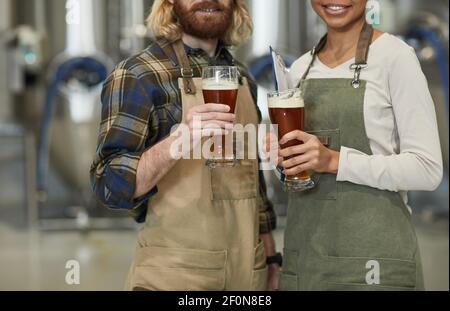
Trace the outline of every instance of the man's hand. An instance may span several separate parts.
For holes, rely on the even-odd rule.
[[[320,173],[328,173],[337,174],[339,166],[340,153],[332,150],[325,147],[316,136],[300,131],[294,131],[284,136],[280,141],[280,145],[284,145],[290,141],[295,140],[304,142],[304,144],[283,149],[279,153],[280,157],[289,160],[284,160],[281,164],[285,171],[286,175],[290,176],[294,176],[306,171],[311,170]]]
[[[267,290],[270,291],[278,291],[279,289],[279,278],[280,266],[275,264],[268,266],[268,281]],[[267,233],[269,234],[261,234],[260,237],[264,244],[266,257],[271,257],[275,255],[276,253],[275,241],[274,241],[272,233]]]
[[[179,160],[171,154],[171,149],[178,136],[184,137],[180,131],[186,130],[188,126],[190,138],[190,151],[200,143],[202,137],[208,137],[225,134],[225,128],[230,125],[233,126],[236,116],[230,113],[230,107],[226,105],[214,104],[197,105],[190,109],[187,114],[186,120],[183,122],[185,126],[178,129],[167,138],[145,152],[140,159],[137,172],[136,183],[135,198],[138,198],[149,192],[173,167],[176,163]]]
[[[281,268],[280,267],[278,264],[273,264],[268,266],[268,291],[279,291],[279,277]]]
[[[194,107],[189,110],[183,123],[188,126],[191,134],[191,144],[192,150],[200,141],[195,141],[195,138],[199,138],[224,135],[226,132],[226,128],[232,128],[236,119],[236,115],[231,113],[230,112],[230,106],[219,104],[206,104],[204,105],[199,105]],[[201,126],[199,125],[201,120]]]

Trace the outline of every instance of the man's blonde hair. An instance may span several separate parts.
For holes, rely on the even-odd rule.
[[[183,30],[175,15],[173,5],[167,0],[155,0],[150,13],[147,19],[147,24],[155,37],[163,37],[171,41],[173,41],[181,38]],[[222,39],[226,45],[236,46],[246,42],[252,34],[253,28],[253,23],[244,0],[233,0],[235,3],[232,18],[232,22],[228,30]]]

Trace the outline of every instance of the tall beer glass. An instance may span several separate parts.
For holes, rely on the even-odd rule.
[[[202,86],[204,99],[205,103],[210,103],[228,105],[230,108],[230,113],[235,113],[239,86],[239,72],[237,67],[231,66],[211,66],[203,69]],[[223,137],[215,142],[211,149],[212,157],[207,162],[207,166],[211,168],[226,167],[233,167],[238,164],[234,150],[234,134],[232,130],[228,135]]]
[[[280,139],[287,134],[296,130],[304,131],[305,119],[304,100],[300,89],[294,89],[282,92],[273,92],[268,95],[268,100],[269,112],[272,123],[278,125],[278,134]],[[311,178],[309,172],[305,171],[295,176],[285,176],[284,182],[286,190],[292,192],[299,192],[314,188],[315,184]],[[280,147],[283,149],[296,146],[304,142],[293,140]]]

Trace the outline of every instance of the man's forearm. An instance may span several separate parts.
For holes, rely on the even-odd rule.
[[[266,257],[270,257],[275,255],[276,253],[276,247],[274,239],[272,233],[267,233],[269,234],[261,234],[260,237],[261,240],[264,244],[265,249]]]
[[[146,194],[157,185],[158,182],[174,167],[177,162],[177,160],[172,157],[170,152],[172,144],[175,138],[170,136],[145,152],[140,159],[137,171],[135,198],[138,198]]]

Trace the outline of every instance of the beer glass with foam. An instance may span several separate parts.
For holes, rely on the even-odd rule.
[[[231,66],[211,66],[203,69],[202,84],[203,94],[205,103],[222,104],[230,107],[230,113],[235,113],[239,86],[239,72],[237,67]],[[207,166],[211,168],[228,167],[233,167],[238,164],[234,150],[234,136],[233,129],[230,129],[227,135],[214,140],[214,143],[211,148],[211,155],[207,161]]]
[[[272,123],[278,125],[278,134],[280,139],[288,133],[298,130],[304,131],[305,125],[305,115],[304,102],[301,90],[299,89],[294,89],[281,92],[273,92],[268,95],[268,99],[269,113]],[[295,192],[299,192],[314,188],[315,184],[307,170],[295,176],[284,176],[284,183],[286,191]],[[280,147],[283,149],[296,146],[304,142],[293,140]]]

